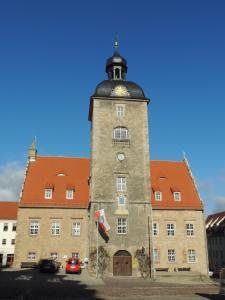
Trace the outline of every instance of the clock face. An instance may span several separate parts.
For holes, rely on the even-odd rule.
[[[125,159],[125,155],[123,153],[119,153],[118,155],[117,153],[117,157],[119,161],[123,161]]]
[[[112,95],[116,96],[129,97],[129,93],[127,89],[124,85],[117,85],[113,90]]]

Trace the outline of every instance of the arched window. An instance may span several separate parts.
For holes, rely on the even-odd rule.
[[[124,127],[116,127],[118,128],[114,128],[113,133],[113,138],[119,140],[127,140],[129,138],[128,133],[128,129]]]

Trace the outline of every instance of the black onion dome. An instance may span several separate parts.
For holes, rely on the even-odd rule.
[[[101,82],[97,85],[94,95],[92,96],[95,97],[119,97],[115,95],[114,96],[113,91],[116,86],[125,86],[127,90],[128,94],[120,97],[123,97],[127,99],[131,98],[132,99],[146,99],[146,98],[142,89],[139,85],[135,83],[130,81],[118,80],[105,80]]]

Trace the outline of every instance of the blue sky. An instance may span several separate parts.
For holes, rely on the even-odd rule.
[[[42,1],[10,1],[0,1],[0,137],[1,141],[0,156],[0,200],[14,200],[18,195],[27,157],[27,152],[34,136],[38,137],[38,155],[54,155],[88,157],[90,152],[90,125],[88,121],[89,100],[99,82],[106,79],[105,68],[105,61],[113,52],[114,35],[118,34],[120,43],[120,53],[128,60],[128,70],[127,79],[138,83],[144,90],[147,97],[151,98],[149,110],[150,143],[151,159],[164,160],[181,160],[184,150],[206,206],[206,214],[225,209],[225,79],[225,1],[182,0],[160,1],[97,1],[48,0]]]

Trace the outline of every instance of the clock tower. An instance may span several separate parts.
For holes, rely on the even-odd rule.
[[[89,237],[90,253],[94,252],[97,246],[103,246],[109,255],[109,262],[107,268],[107,272],[117,275],[129,275],[137,273],[137,262],[135,258],[136,250],[144,248],[148,255],[152,253],[151,232],[151,225],[150,172],[149,145],[148,132],[148,105],[150,100],[146,97],[141,87],[135,83],[126,80],[127,62],[119,53],[116,46],[114,54],[106,61],[106,71],[108,78],[97,85],[95,92],[90,98],[89,119],[91,123],[91,154],[90,177],[90,224]],[[104,209],[105,216],[110,227],[105,236],[97,233],[95,214],[99,209]]]

